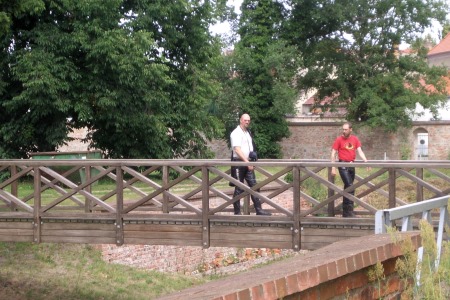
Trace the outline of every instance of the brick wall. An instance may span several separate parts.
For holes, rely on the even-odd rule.
[[[95,246],[101,250],[103,258],[106,262],[121,264],[144,269],[172,273],[182,273],[188,275],[228,274],[246,270],[252,266],[293,254],[293,250],[280,249],[250,248],[212,247],[204,250],[202,247],[186,246],[135,245],[126,245],[120,246],[103,244]]]
[[[245,270],[254,265],[273,260],[283,256],[288,256],[294,254],[293,250],[285,249],[247,248],[213,247],[205,250],[201,247],[183,246],[143,245],[127,245],[119,246],[107,244],[97,246],[101,251],[104,260],[108,262],[122,264],[135,267],[164,272],[181,273],[192,275],[213,273],[218,274],[227,274]],[[272,199],[282,207],[292,208],[292,191],[286,191]],[[307,206],[306,201],[302,200],[301,205]],[[232,189],[227,192],[232,194]],[[214,203],[214,197],[210,201]]]
[[[354,128],[354,132],[360,139],[362,143],[364,151],[369,160],[397,159],[401,159],[403,153],[408,149],[410,154],[410,159],[416,159],[415,150],[417,146],[417,142],[416,138],[417,132],[427,132],[429,136],[428,140],[429,152],[429,159],[436,160],[447,160],[450,153],[450,121],[434,121],[422,122],[414,122],[411,128],[400,130],[396,133],[387,134],[383,130],[369,129],[365,128],[361,129]],[[341,123],[333,122],[296,122],[290,121],[289,126],[291,136],[283,140],[281,144],[284,159],[328,159],[330,155],[331,146],[335,138],[341,134]],[[88,144],[80,142],[86,135],[86,129],[80,129],[69,135],[75,140],[57,150],[62,151],[83,151],[88,150]],[[215,153],[215,158],[225,159],[229,159],[231,151],[226,140],[215,140],[209,144],[210,149]]]
[[[395,269],[396,260],[403,257],[401,243],[394,243],[390,234],[382,234],[344,240],[305,254],[298,254],[291,258],[239,274],[233,275],[174,293],[160,298],[160,300],[189,299],[215,299],[219,300],[232,299],[308,299],[312,300],[319,299],[398,299],[405,287],[402,283]],[[375,266],[379,261],[384,267],[384,279],[369,281],[368,271]],[[420,246],[421,240],[418,232],[401,233],[402,239],[411,238],[414,250]]]
[[[447,160],[450,152],[450,121],[430,121],[428,122],[414,122],[411,128],[399,130],[397,133],[386,133],[382,130],[364,128],[362,129],[354,128],[354,132],[360,139],[362,143],[362,147],[369,160],[382,160],[386,158],[396,160],[401,158],[403,153],[409,153],[409,159],[417,159],[415,153],[417,145],[417,132],[428,132],[429,159],[436,160]],[[334,139],[341,134],[341,123],[331,122],[291,122],[289,126],[291,136],[285,139],[281,142],[283,158],[288,159],[329,159],[331,148]],[[216,158],[220,158],[225,159],[230,157],[230,149],[225,140],[219,140],[210,143],[211,150],[216,154]]]

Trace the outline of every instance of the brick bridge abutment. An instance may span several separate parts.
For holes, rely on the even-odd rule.
[[[390,234],[380,234],[343,240],[317,250],[304,254],[299,254],[285,260],[200,285],[160,298],[162,300],[187,299],[215,299],[219,300],[276,299],[321,299],[398,299],[405,287],[395,268],[397,260],[403,258],[402,242],[395,242]],[[401,233],[401,240],[411,239],[414,251],[421,245],[420,232]],[[378,262],[383,266],[383,274],[376,280],[369,280],[369,271],[374,269]]]

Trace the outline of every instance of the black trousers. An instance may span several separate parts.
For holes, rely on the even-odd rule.
[[[338,170],[341,178],[344,184],[344,189],[348,188],[348,187],[352,186],[353,183],[355,178],[355,168],[353,167],[338,167]],[[353,205],[354,205],[353,201],[352,201],[345,197],[343,197],[343,210],[344,212],[349,211],[353,211]],[[350,192],[349,193],[349,194],[354,195],[354,190]]]
[[[249,170],[247,166],[240,166],[238,167],[232,167],[232,176],[236,179],[243,183],[246,182],[250,188],[257,184],[256,178],[255,174],[253,170]],[[233,197],[235,197],[239,195],[244,192],[242,189],[235,185],[235,189]],[[257,207],[260,202],[258,198],[253,195],[251,195],[252,202],[253,202]]]

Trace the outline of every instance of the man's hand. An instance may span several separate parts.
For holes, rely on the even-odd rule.
[[[336,174],[336,168],[334,167],[332,167],[331,172],[331,176],[333,176],[333,178]]]

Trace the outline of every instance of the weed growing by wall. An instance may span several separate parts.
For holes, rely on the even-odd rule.
[[[450,254],[448,241],[443,241],[443,249],[439,266],[436,268],[435,264],[437,256],[437,246],[435,238],[435,234],[432,226],[424,220],[420,220],[420,227],[423,250],[423,255],[421,263],[417,261],[417,255],[410,239],[406,239],[401,245],[401,249],[404,255],[401,259],[397,260],[396,269],[405,287],[402,299],[425,299],[442,300],[450,298]],[[394,242],[399,242],[394,229],[389,229]],[[447,227],[447,233],[449,232]]]

